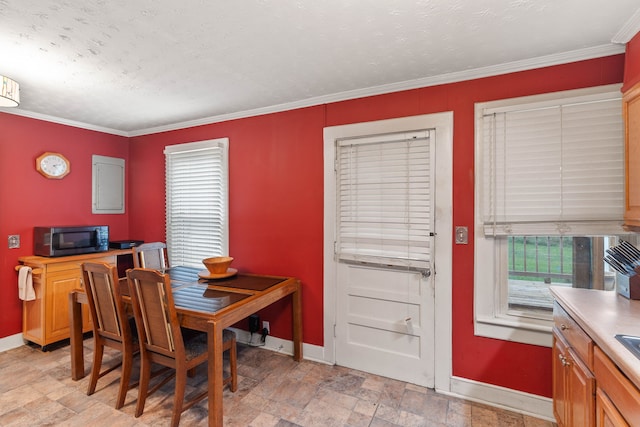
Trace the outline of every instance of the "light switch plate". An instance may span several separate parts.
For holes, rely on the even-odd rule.
[[[9,235],[8,238],[8,247],[9,249],[20,248],[20,235]]]
[[[468,227],[464,226],[456,226],[455,229],[455,243],[458,244],[468,244]]]

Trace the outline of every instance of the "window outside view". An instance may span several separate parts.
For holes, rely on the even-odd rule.
[[[615,290],[616,271],[603,261],[607,249],[619,243],[619,236],[590,237],[543,236],[509,236],[508,241],[508,295],[509,309],[519,309],[551,311],[553,306],[553,300],[548,286],[563,286],[579,288]],[[629,240],[630,236],[625,236],[624,240]],[[635,240],[629,243],[635,244]]]

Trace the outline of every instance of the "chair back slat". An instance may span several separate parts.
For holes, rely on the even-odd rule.
[[[105,263],[88,263],[83,263],[84,284],[89,305],[90,312],[94,326],[94,332],[98,333],[108,338],[121,341],[125,332],[122,325],[129,324],[123,319],[126,319],[126,313],[123,306],[117,280],[117,270],[115,266],[111,266]]]
[[[177,352],[184,351],[184,346],[180,329],[179,323],[172,296],[169,276],[152,269],[135,268],[127,272],[127,274],[134,310],[142,345],[149,351],[175,358]]]
[[[164,271],[169,267],[168,264],[166,249],[166,244],[162,242],[153,242],[142,244],[133,248],[133,260],[134,268],[146,268]]]

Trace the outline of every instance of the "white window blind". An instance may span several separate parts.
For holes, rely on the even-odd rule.
[[[166,229],[168,253],[171,265],[203,267],[202,260],[207,257],[228,255],[228,138],[213,140],[182,144],[165,147],[166,171]]]
[[[621,232],[624,204],[624,155],[623,122],[621,112],[621,97],[619,92],[590,95],[488,109],[484,109],[481,121],[483,182],[481,198],[485,236],[502,235],[614,234]]]
[[[337,140],[338,231],[336,252],[339,260],[350,262],[361,262],[428,271],[431,257],[433,198],[430,187],[433,180],[431,164],[433,146],[430,142],[430,130],[417,131],[341,140]]]

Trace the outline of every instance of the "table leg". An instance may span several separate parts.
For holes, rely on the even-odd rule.
[[[71,370],[72,378],[75,382],[85,376],[84,367],[83,344],[82,321],[82,308],[81,304],[77,299],[77,291],[70,291],[69,296],[70,343],[71,361]]]
[[[208,384],[209,382],[208,395],[209,427],[223,427],[223,354],[222,350],[223,346],[223,328],[215,321],[209,321],[207,325],[209,359],[208,368]]]
[[[302,360],[302,307],[301,286],[299,281],[297,281],[296,291],[292,295],[292,311],[294,354],[294,360],[298,361]]]

